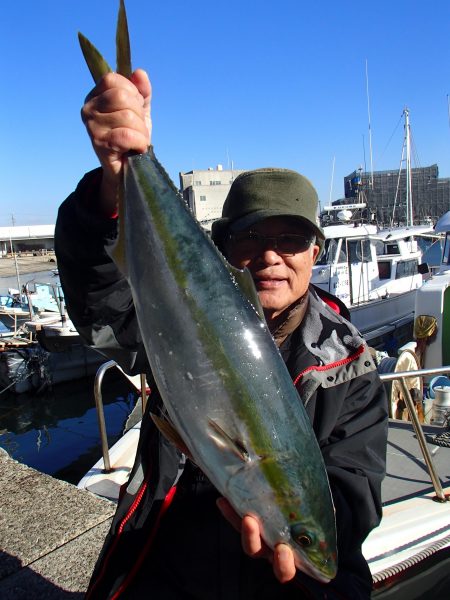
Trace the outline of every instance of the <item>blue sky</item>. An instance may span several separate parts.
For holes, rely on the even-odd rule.
[[[126,0],[134,66],[148,70],[154,89],[153,113],[155,151],[178,186],[178,172],[232,164],[238,169],[277,166],[296,169],[310,178],[317,187],[322,205],[329,202],[334,161],[332,200],[343,196],[343,177],[361,165],[370,167],[366,81],[366,59],[368,64],[374,169],[395,169],[399,167],[403,140],[402,108],[409,106],[414,151],[413,166],[439,165],[440,177],[450,177],[450,131],[447,96],[450,92],[450,3],[446,0],[391,0],[363,3],[351,0],[308,2],[300,0],[207,2],[203,0]],[[98,165],[80,118],[80,109],[92,83],[78,46],[77,31],[85,33],[113,66],[117,0],[25,0],[2,3],[1,70],[3,77],[0,118],[1,141],[0,225],[53,224],[59,204],[72,191],[84,172]]]

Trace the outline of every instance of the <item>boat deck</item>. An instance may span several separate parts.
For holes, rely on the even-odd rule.
[[[374,597],[386,599],[422,599],[432,597],[441,598],[440,591],[445,589],[446,599],[449,593],[450,579],[447,575],[450,555],[450,501],[438,501],[423,455],[410,423],[399,421],[390,421],[387,449],[387,475],[382,484],[383,518],[380,525],[372,531],[363,544],[363,552],[368,562],[373,578],[375,589]],[[446,497],[450,495],[450,449],[427,442],[437,474]],[[445,433],[443,428],[424,425],[425,437]],[[441,586],[434,596],[427,595],[434,585]]]
[[[417,439],[411,428],[411,424],[407,422],[391,420],[389,424],[389,429],[387,451],[387,473],[382,485],[382,497],[384,506],[400,499],[405,500],[418,494],[433,493],[433,488],[423,456]],[[448,487],[450,483],[450,448],[442,447],[429,443],[428,446],[432,455],[433,462],[443,487]],[[422,425],[425,436],[444,433],[444,428],[428,425]]]

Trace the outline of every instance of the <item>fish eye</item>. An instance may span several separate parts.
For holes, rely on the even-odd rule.
[[[297,526],[291,527],[291,532],[293,540],[300,546],[306,549],[310,547],[314,544],[314,535],[311,533]]]

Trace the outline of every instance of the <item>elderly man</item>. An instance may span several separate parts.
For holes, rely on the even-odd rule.
[[[324,458],[335,503],[338,541],[338,574],[330,584],[321,584],[296,570],[291,549],[282,543],[272,552],[262,542],[257,521],[248,515],[241,520],[200,471],[163,438],[149,417],[145,414],[131,483],[121,495],[115,518],[94,572],[88,593],[89,598],[130,598],[230,600],[241,599],[370,598],[371,577],[360,547],[370,530],[378,524],[381,513],[380,489],[385,467],[387,412],[385,395],[368,350],[358,331],[344,318],[345,308],[337,299],[323,294],[310,285],[311,270],[323,243],[323,233],[316,223],[317,195],[311,183],[299,173],[282,169],[262,169],[241,174],[233,183],[223,209],[223,217],[213,225],[212,238],[233,265],[250,269],[268,324],[309,415]],[[116,192],[125,152],[146,150],[150,137],[150,85],[145,72],[137,70],[130,81],[116,74],[107,74],[87,98],[81,114],[102,167],[84,176],[74,193],[60,207],[55,238],[60,275],[70,316],[84,339],[131,373],[145,372],[152,382],[128,285],[107,253],[116,236]],[[148,405],[153,408],[162,402],[156,388]],[[172,493],[178,477],[176,494]]]

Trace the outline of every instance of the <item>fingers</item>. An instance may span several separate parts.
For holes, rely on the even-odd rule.
[[[272,563],[275,576],[281,583],[285,583],[293,579],[296,573],[296,569],[294,555],[290,547],[285,544],[278,544],[272,552],[262,539],[260,527],[257,519],[249,515],[244,516],[242,519],[234,510],[228,501],[224,498],[220,498],[215,502],[222,514],[237,531],[241,533],[241,540],[243,551],[249,556],[253,558],[266,558]]]
[[[151,104],[152,92],[151,84],[148,77],[147,73],[141,69],[137,69],[132,75],[131,80],[137,88],[144,100],[144,111],[146,123],[149,134],[149,140],[151,137],[151,132],[152,128],[151,119],[151,112],[150,108]]]
[[[122,155],[129,151],[145,152],[150,142],[151,125],[150,116],[151,87],[146,73],[138,69],[132,76],[133,82],[116,73],[108,73],[91,92],[87,97],[81,112],[82,118],[92,142],[95,151],[103,167],[107,177],[117,175],[122,166]]]
[[[229,502],[225,498],[221,497],[216,500],[216,504],[218,507],[221,513],[225,518],[233,527],[237,532],[241,532],[241,518],[234,510]]]
[[[285,544],[278,544],[272,552],[262,539],[258,520],[248,515],[242,519],[241,532],[241,539],[244,552],[251,557],[256,558],[264,557],[272,563],[273,570],[276,577],[281,583],[285,583],[295,578],[296,570],[293,552],[289,546]]]
[[[285,544],[279,544],[274,548],[273,563],[273,570],[275,575],[280,582],[281,583],[286,583],[294,578],[296,573],[296,570],[293,552],[290,547]]]
[[[241,525],[241,541],[244,552],[251,557],[259,557],[264,556],[269,557],[266,547],[261,538],[259,525],[256,519],[248,515],[243,517]]]

